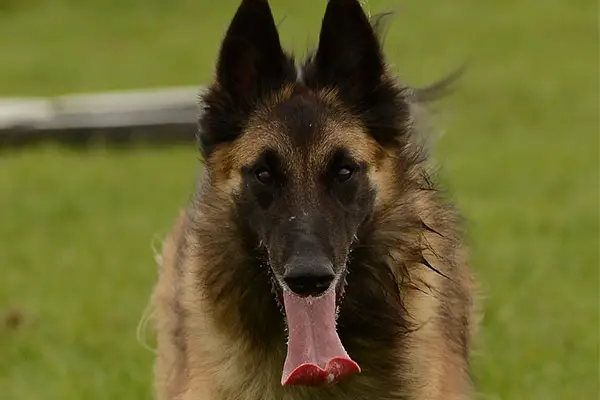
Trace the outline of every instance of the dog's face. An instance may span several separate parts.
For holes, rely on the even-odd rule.
[[[358,368],[348,357],[335,334],[335,315],[343,294],[348,256],[362,224],[369,219],[384,197],[379,183],[390,173],[386,154],[395,141],[399,126],[405,122],[398,100],[399,92],[387,77],[378,38],[357,0],[331,0],[327,6],[316,53],[298,70],[292,58],[283,52],[273,18],[266,0],[243,0],[222,43],[215,83],[204,96],[205,112],[200,121],[200,141],[212,186],[232,200],[238,221],[270,268],[276,296],[285,314],[290,332],[290,341],[283,382],[305,384],[318,374],[323,380],[333,380]],[[307,338],[293,339],[294,335],[332,338],[326,349],[313,349],[319,360],[302,359],[302,349],[293,349],[295,341],[305,343]],[[323,361],[337,359],[340,364],[331,366],[338,373],[320,376],[319,371],[328,371]],[[307,314],[316,314],[320,322],[306,322]],[[302,370],[301,366],[314,364],[319,367],[317,371]]]
[[[336,110],[318,95],[307,91],[299,94],[291,90],[289,97],[252,118],[243,135],[235,145],[235,167],[231,173],[238,176],[235,196],[239,213],[266,252],[268,266],[272,268],[278,294],[285,287],[302,296],[318,295],[335,285],[338,301],[343,293],[343,277],[350,247],[362,222],[370,215],[374,206],[375,190],[368,174],[378,151],[376,143],[366,135],[359,122]]]

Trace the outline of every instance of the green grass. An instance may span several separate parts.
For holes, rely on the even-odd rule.
[[[482,398],[493,400],[560,400],[597,398],[599,389],[598,204],[598,47],[596,2],[585,0],[575,6],[566,0],[482,2],[473,0],[369,2],[371,12],[392,7],[398,10],[385,44],[391,61],[401,75],[413,83],[429,82],[469,58],[472,66],[458,93],[445,103],[440,123],[446,128],[437,151],[444,179],[468,219],[473,268],[486,289],[486,311],[474,366]],[[153,355],[136,342],[135,330],[155,278],[152,244],[166,232],[177,210],[187,199],[198,167],[197,153],[191,148],[69,151],[54,146],[0,154],[0,306],[0,317],[18,311],[25,319],[15,330],[0,323],[0,398],[10,400],[52,400],[149,398]],[[237,2],[196,0],[148,1],[0,0],[0,95],[49,95],[70,92],[203,83],[209,80],[219,40]],[[272,1],[277,18],[287,17],[281,27],[284,42],[301,51],[315,40],[324,2]]]

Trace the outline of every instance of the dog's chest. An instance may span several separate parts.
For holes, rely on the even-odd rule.
[[[396,400],[407,399],[403,395],[383,383],[371,378],[367,376],[354,377],[350,379],[342,384],[321,388],[311,388],[295,386],[283,387],[275,380],[266,380],[255,375],[252,381],[248,381],[243,385],[236,388],[230,388],[219,400],[231,399],[248,400],[332,400],[336,399],[351,400]]]

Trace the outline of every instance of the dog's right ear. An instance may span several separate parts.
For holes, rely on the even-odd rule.
[[[209,153],[215,145],[235,139],[240,132],[243,120],[263,96],[289,82],[295,81],[296,74],[293,60],[285,54],[281,46],[278,31],[267,0],[243,0],[232,20],[221,45],[216,71],[216,81],[202,98],[205,112],[200,119],[200,140],[203,153]]]
[[[221,47],[217,68],[217,81],[220,87],[231,96],[232,100],[242,107],[251,106],[253,102],[263,94],[280,86],[284,83],[289,72],[289,61],[281,46],[278,31],[269,5],[266,0],[243,0],[238,9],[227,31]]]

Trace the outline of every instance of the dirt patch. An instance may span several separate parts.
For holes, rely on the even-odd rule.
[[[13,331],[19,328],[23,324],[24,320],[24,316],[21,311],[16,309],[12,309],[4,313],[3,314],[0,321],[0,327],[5,329],[9,331]]]

